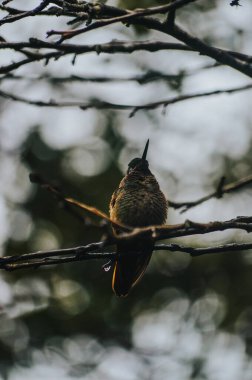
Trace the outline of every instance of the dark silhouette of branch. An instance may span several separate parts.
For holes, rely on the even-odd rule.
[[[129,54],[138,51],[144,50],[150,52],[154,52],[162,50],[172,50],[198,52],[182,43],[168,43],[160,41],[134,41],[130,42],[126,41],[112,41],[108,43],[100,44],[83,45],[73,44],[65,44],[59,45],[55,43],[46,42],[35,38],[30,38],[29,42],[10,42],[2,41],[0,44],[0,49],[10,49],[25,54],[26,58],[22,60],[0,67],[0,74],[6,74],[24,65],[37,61],[44,61],[46,65],[52,59],[57,60],[64,56],[72,54],[75,57],[82,54],[91,53],[102,54],[100,53],[111,54],[122,53]],[[252,57],[248,55],[236,52],[220,49],[217,50],[221,53],[228,54],[240,60],[248,63],[252,63]],[[43,52],[42,49],[50,49],[55,51],[47,53]],[[34,52],[26,50],[28,48],[37,50]],[[40,49],[40,52],[36,51]]]
[[[164,14],[170,11],[173,11],[186,5],[191,2],[195,2],[197,0],[175,0],[175,1],[166,5],[142,9],[140,8],[133,10],[121,10],[121,15],[104,19],[101,19],[80,29],[69,31],[58,31],[52,30],[47,32],[47,36],[57,35],[61,36],[59,43],[63,42],[65,40],[86,32],[116,23],[121,22],[125,23],[126,22],[128,23],[137,18],[141,18],[145,16],[148,16],[156,14]],[[96,7],[96,11],[101,14],[105,11],[106,7],[100,4]]]
[[[109,253],[103,252],[103,248],[107,245],[106,241],[102,241],[100,242],[92,243],[85,246],[81,246],[72,248],[55,250],[49,251],[39,251],[34,253],[30,253],[21,255],[9,256],[0,258],[0,269],[4,269],[9,271],[17,269],[29,268],[33,268],[35,269],[41,266],[48,265],[53,265],[63,263],[78,261],[97,259],[111,259],[116,255],[113,253]]]
[[[248,85],[232,88],[212,91],[192,94],[187,94],[175,97],[168,99],[136,106],[137,105],[123,104],[117,104],[98,99],[94,99],[90,101],[83,102],[81,101],[71,101],[59,102],[55,100],[46,101],[29,99],[0,90],[0,97],[27,104],[32,105],[43,107],[78,107],[83,110],[86,110],[92,108],[101,109],[124,110],[131,110],[129,117],[133,117],[137,111],[142,110],[148,110],[155,109],[161,107],[165,110],[165,108],[169,105],[191,99],[199,98],[209,96],[225,94],[230,94],[251,89],[252,88],[252,84],[248,84]]]
[[[198,248],[192,247],[175,244],[171,243],[173,244],[157,244],[154,248],[155,251],[160,250],[167,250],[171,252],[183,252],[188,253],[192,256],[201,256],[207,254],[223,253],[239,251],[248,250],[252,249],[252,243],[232,243],[220,245],[218,246]]]
[[[34,38],[30,38],[28,42],[2,42],[0,45],[0,49],[11,49],[20,51],[20,50],[25,48],[36,49],[51,49],[65,53],[72,54],[80,54],[89,52],[104,53],[131,53],[135,51],[141,50],[145,50],[151,52],[162,50],[173,50],[192,51],[194,50],[183,44],[179,43],[169,43],[161,41],[124,41],[114,40],[108,43],[100,44],[81,45],[79,44],[65,44],[57,45],[56,43],[48,42],[38,39]]]
[[[161,41],[112,41],[108,43],[100,44],[83,45],[73,44],[63,44],[59,45],[54,42],[47,42],[34,38],[30,38],[28,42],[10,42],[2,41],[0,44],[0,49],[11,49],[22,53],[26,55],[26,59],[11,63],[11,64],[0,67],[0,74],[6,74],[24,65],[37,61],[45,60],[46,65],[52,58],[57,60],[62,57],[73,53],[75,57],[82,54],[91,53],[102,54],[100,53],[111,54],[122,53],[129,54],[138,51],[144,50],[150,52],[154,52],[162,50],[172,50],[198,52],[194,49],[181,43],[168,43]],[[252,57],[248,55],[232,51],[222,49],[218,49],[219,53],[229,54],[233,57],[245,62],[250,63],[252,62]],[[48,53],[43,52],[42,49],[48,49],[55,51]],[[30,49],[35,49],[35,52],[24,50],[29,48]],[[37,52],[39,48],[41,52]]]
[[[121,82],[125,82],[134,81],[141,85],[144,85],[156,81],[164,81],[174,83],[180,82],[185,77],[191,76],[196,74],[202,70],[205,70],[215,68],[217,64],[208,64],[202,66],[198,68],[185,71],[180,69],[177,74],[170,74],[155,70],[149,69],[145,73],[128,77],[118,76],[114,77],[110,76],[82,76],[78,75],[58,76],[52,75],[48,73],[36,76],[16,75],[11,73],[7,73],[7,74],[0,77],[0,82],[7,80],[15,81],[19,81],[23,80],[36,82],[37,81],[47,81],[50,85],[75,82],[93,82],[98,83]]]
[[[197,71],[193,72],[194,71],[186,72],[182,71],[177,74],[168,74],[157,71],[152,70],[148,70],[146,73],[129,77],[122,77],[100,76],[87,76],[73,75],[62,77],[64,76],[55,76],[48,74],[44,74],[40,76],[35,77],[35,76],[28,77],[20,75],[7,74],[0,78],[0,81],[9,80],[18,80],[41,81],[46,81],[53,85],[54,84],[59,84],[71,82],[93,82],[98,83],[121,82],[125,82],[134,81],[141,85],[147,84],[151,82],[158,81],[176,82],[181,80],[185,76],[193,75]],[[208,65],[200,68],[196,71],[202,70],[213,67]]]
[[[130,117],[134,116],[137,111],[145,109],[145,110],[154,109],[155,109],[161,106],[165,109],[168,105],[187,100],[197,98],[216,95],[225,94],[231,94],[233,93],[251,89],[252,85],[248,84],[249,85],[234,88],[230,89],[225,89],[206,92],[193,94],[187,94],[175,97],[167,100],[168,101],[165,100],[154,102],[140,106],[138,106],[134,107],[130,114]]]
[[[31,16],[34,16],[38,14],[49,5],[50,1],[51,0],[43,0],[40,4],[40,5],[33,9],[34,10],[21,12],[5,17],[4,19],[0,20],[0,26],[7,23],[11,23],[18,20]],[[6,8],[2,6],[1,8],[8,11],[8,7],[6,10]]]
[[[225,177],[222,177],[216,191],[213,192],[197,200],[188,202],[177,202],[169,201],[169,206],[170,206],[175,209],[177,209],[181,208],[183,209],[179,212],[182,213],[186,212],[189,209],[196,206],[201,204],[213,198],[220,198],[225,194],[227,194],[235,191],[239,189],[252,183],[252,175],[250,175],[246,177],[239,180],[226,185],[224,185],[225,179]]]
[[[143,18],[138,20],[134,20],[134,24],[139,24],[151,29],[159,31],[169,35],[177,39],[201,54],[212,58],[221,64],[231,67],[247,76],[252,77],[252,67],[247,63],[243,62],[237,57],[232,56],[229,52],[208,45],[204,42],[198,38],[193,36],[186,32],[175,24],[172,28],[168,27],[166,23],[162,23],[156,19],[150,18]]]
[[[73,262],[96,260],[110,260],[111,264],[119,256],[114,252],[107,252],[104,250],[116,242],[116,237],[114,240],[110,239],[89,244],[84,246],[80,246],[71,248],[48,251],[41,251],[20,255],[9,256],[0,258],[0,269],[3,269],[7,271],[11,271],[21,269],[28,269],[30,268],[37,269],[42,266],[46,266],[55,265]],[[197,247],[197,248],[173,243],[167,244],[156,244],[153,251],[166,250],[172,252],[183,252],[188,253],[192,256],[199,256],[207,254],[211,254],[240,251],[246,251],[252,249],[252,243],[232,243],[209,247]]]
[[[0,20],[0,25],[13,22],[27,17],[42,16],[64,16],[71,17],[75,19],[79,11],[79,9],[71,3],[71,7],[67,6],[67,0],[64,7],[63,1],[55,1],[49,1],[49,3],[53,3],[59,6],[51,6],[47,9],[38,11],[39,7],[36,7],[35,10],[27,11],[29,12],[23,10],[11,7],[1,4],[0,6],[0,10],[7,12],[8,16]],[[82,21],[89,19],[89,15],[83,11],[80,11]],[[16,18],[10,17],[15,15],[16,16],[22,16]]]
[[[45,42],[34,38],[30,38],[29,42],[17,42],[13,43],[5,42],[0,42],[0,49],[12,49],[19,52],[30,55],[22,60],[0,67],[0,74],[6,74],[20,67],[36,61],[44,61],[46,65],[52,59],[58,60],[61,57],[72,54],[76,57],[81,54],[93,52],[97,54],[105,53],[107,54],[124,53],[128,54],[137,51],[144,50],[152,52],[163,50],[173,50],[190,51],[191,49],[182,44],[176,43],[167,43],[156,41],[152,42],[148,41],[140,41],[142,42],[135,41],[131,42],[119,41],[113,41],[103,44],[80,45],[70,44],[58,45],[54,43]],[[48,53],[38,52],[37,49],[52,49],[53,51]],[[31,51],[23,50],[28,48],[36,50],[33,54]]]
[[[32,10],[27,12],[9,9],[10,15],[1,20],[3,23],[8,22],[13,22],[18,19],[39,14],[50,3],[54,3],[60,11],[67,9],[67,11],[75,12],[77,18],[80,12],[84,13],[83,18],[86,19],[88,14],[89,20],[88,25],[81,29],[62,31],[52,31],[48,35],[57,34],[61,35],[61,42],[74,36],[92,30],[117,22],[126,22],[129,24],[139,24],[144,26],[148,29],[153,29],[172,36],[185,43],[184,51],[190,49],[204,55],[211,57],[221,64],[228,65],[248,76],[252,77],[252,69],[250,65],[251,57],[245,55],[237,52],[228,52],[208,45],[199,39],[190,35],[184,31],[175,24],[171,26],[156,19],[149,17],[150,15],[170,13],[196,0],[176,0],[171,3],[165,5],[143,9],[127,10],[109,6],[102,4],[77,3],[66,1],[56,0],[52,1],[42,1],[39,6]],[[46,54],[34,54],[29,60],[27,59],[1,68],[0,73],[6,73],[30,62],[45,59],[47,63],[51,58],[57,59],[64,54],[81,54],[80,50],[76,46],[76,51],[72,51],[64,47],[60,54],[55,52]],[[105,46],[96,45],[92,47],[93,51],[102,52]],[[121,48],[126,52],[125,46],[117,46],[114,52],[119,52]],[[53,48],[60,50],[56,43],[53,43]],[[135,48],[131,46],[132,51],[139,49],[139,46]],[[51,48],[51,47],[44,42],[44,47]],[[106,47],[112,52],[113,46]],[[98,20],[92,23],[93,18]],[[42,47],[37,44],[36,48]],[[3,7],[8,11],[7,7]],[[42,40],[39,44],[43,44]]]
[[[145,10],[125,11],[122,15],[106,19],[101,19],[82,28],[69,31],[55,31],[53,30],[48,32],[48,36],[57,35],[62,36],[58,42],[61,43],[65,40],[73,37],[114,23],[121,22],[132,24],[139,24],[151,29],[157,30],[163,33],[168,34],[185,43],[185,44],[201,54],[206,55],[214,59],[221,64],[227,65],[252,78],[252,69],[250,65],[240,61],[240,59],[234,57],[230,54],[219,49],[208,45],[200,39],[189,34],[175,24],[170,27],[167,22],[163,23],[156,19],[147,16],[161,12],[157,12],[157,8],[162,8],[164,12],[160,13],[165,13],[179,9],[176,5],[180,1],[178,0],[164,6],[144,9]],[[181,4],[184,2],[181,0]]]
[[[126,231],[132,231],[132,228],[121,224],[110,219],[109,216],[100,210],[94,207],[81,202],[69,197],[64,196],[62,192],[57,188],[46,181],[38,174],[36,173],[32,173],[28,176],[31,182],[39,185],[43,188],[48,191],[52,194],[61,202],[68,206],[71,205],[78,207],[78,208],[101,218],[103,221],[108,222],[115,227],[119,227],[121,230]],[[94,226],[98,227],[103,228],[105,224],[98,225],[94,224]],[[90,225],[90,221],[89,223],[86,225]]]
[[[232,229],[238,229],[243,230],[247,232],[252,232],[252,217],[240,216],[233,219],[223,222],[217,221],[206,223],[199,223],[188,220],[181,224],[173,225],[157,226],[153,226],[142,228],[136,228],[132,231],[127,233],[123,233],[117,236],[116,239],[117,241],[121,240],[126,241],[140,239],[150,238],[156,241],[164,239],[168,239],[176,237],[191,236],[189,235],[207,234],[213,232],[222,231]]]

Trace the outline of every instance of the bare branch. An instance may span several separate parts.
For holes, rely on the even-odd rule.
[[[192,51],[194,50],[181,43],[169,43],[161,41],[124,41],[114,40],[108,43],[100,44],[81,45],[79,44],[63,44],[59,45],[55,43],[48,42],[34,38],[30,38],[28,42],[1,42],[0,49],[9,49],[18,50],[26,48],[35,49],[51,49],[62,52],[70,54],[80,54],[89,52],[104,53],[131,53],[135,51],[141,50],[145,50],[151,52],[162,50],[173,50]]]
[[[55,3],[58,7],[75,11],[78,17],[78,12],[87,12],[91,18],[99,18],[97,21],[81,29],[64,31],[59,32],[55,31],[49,32],[49,35],[54,34],[58,34],[62,36],[60,42],[76,35],[117,22],[124,22],[143,25],[149,29],[154,29],[166,34],[170,35],[185,43],[187,47],[202,54],[210,57],[222,64],[228,65],[248,76],[252,77],[252,67],[242,61],[249,59],[251,63],[251,57],[245,58],[243,54],[233,52],[234,54],[209,46],[199,39],[188,34],[176,25],[170,26],[148,16],[159,13],[167,13],[178,9],[195,0],[176,0],[171,3],[165,5],[143,9],[136,9],[131,11],[109,6],[102,4],[79,4],[66,1],[55,0],[50,2]],[[41,5],[33,10],[12,15],[1,21],[11,20],[11,17],[26,17],[29,15],[39,14],[39,10],[45,8],[49,1],[42,1]],[[2,73],[7,72],[23,65],[28,63],[28,61],[13,64],[8,67],[2,68]],[[55,55],[43,57],[46,59],[54,58],[60,58]],[[37,61],[44,58],[37,56]],[[103,19],[100,17],[106,17]]]
[[[52,31],[48,32],[48,36],[55,35],[60,35],[61,37],[58,42],[60,43],[67,39],[71,38],[77,35],[118,22],[125,22],[133,24],[140,24],[150,29],[154,29],[170,35],[183,42],[188,46],[199,52],[201,54],[206,55],[214,59],[218,62],[229,66],[237,70],[250,77],[252,77],[252,69],[250,65],[240,61],[228,53],[208,45],[201,40],[195,37],[190,35],[175,24],[171,27],[166,23],[162,23],[158,20],[146,16],[158,13],[157,9],[162,7],[163,13],[176,10],[177,8],[176,4],[180,3],[180,0],[177,0],[167,5],[159,7],[149,8],[143,10],[125,11],[123,15],[118,16],[107,19],[101,19],[83,28],[70,31]],[[181,0],[181,4],[184,2]]]
[[[0,67],[0,74],[6,74],[24,65],[37,61],[45,60],[46,65],[50,59],[58,59],[64,56],[71,54],[75,56],[88,53],[105,54],[115,54],[119,53],[130,54],[134,52],[144,50],[144,51],[153,52],[164,50],[172,50],[198,52],[190,47],[180,43],[168,43],[160,41],[112,41],[108,43],[100,44],[83,45],[73,44],[60,44],[47,42],[34,38],[30,38],[28,42],[10,42],[2,41],[0,45],[0,49],[11,49],[15,51],[20,52],[26,55],[26,59]],[[252,57],[248,55],[228,50],[218,49],[220,53],[228,54],[240,60],[248,63],[252,63]],[[53,52],[47,53],[43,52],[43,49],[55,50]],[[34,53],[25,49],[37,49]],[[39,48],[41,52],[37,53]]]
[[[146,16],[153,15],[158,13],[163,14],[168,12],[179,8],[184,6],[189,3],[196,1],[197,0],[175,0],[174,2],[167,5],[160,6],[147,8],[143,9],[139,8],[132,11],[122,10],[123,14],[118,16],[99,20],[83,28],[75,30],[69,31],[58,31],[52,30],[47,33],[47,37],[54,35],[58,35],[61,36],[59,43],[63,42],[65,40],[86,32],[119,22],[132,22],[132,20]]]
[[[1,20],[0,21],[0,26],[7,23],[11,23],[18,20],[31,16],[37,15],[37,14],[48,6],[50,2],[50,0],[43,0],[40,4],[40,5],[33,9],[33,10],[25,12],[15,14],[15,15],[8,16]],[[4,7],[1,8],[4,9]],[[6,11],[6,8],[5,9]]]
[[[72,248],[55,250],[49,251],[40,251],[21,255],[9,256],[0,258],[0,269],[4,269],[9,271],[17,269],[29,268],[33,268],[35,269],[41,266],[58,264],[63,263],[78,261],[97,259],[111,259],[116,256],[114,253],[109,253],[103,252],[104,247],[108,245],[108,241],[99,241],[101,242],[92,243],[85,246],[81,246]]]
[[[0,74],[6,74],[22,66],[36,61],[40,61],[44,60],[47,65],[50,59],[58,59],[61,57],[71,54],[78,55],[88,53],[94,53],[99,54],[103,53],[108,54],[123,53],[127,53],[127,54],[143,50],[153,52],[163,50],[173,50],[190,51],[191,49],[182,44],[176,43],[166,43],[158,41],[140,41],[142,42],[135,41],[131,42],[119,41],[112,41],[108,43],[101,44],[81,45],[70,44],[58,45],[54,43],[45,42],[34,38],[30,38],[29,42],[16,42],[12,43],[8,42],[0,42],[0,49],[12,49],[12,50],[24,53],[30,53],[29,57],[23,60],[16,62],[14,62],[8,65],[0,67]],[[50,49],[54,50],[53,52],[45,53],[38,53],[37,49]],[[26,48],[35,49],[36,53],[27,52]]]
[[[73,75],[62,77],[64,76],[54,76],[49,74],[45,74],[38,76],[26,76],[10,74],[0,77],[0,81],[9,80],[15,81],[16,80],[41,81],[46,81],[53,85],[54,84],[58,85],[59,84],[71,82],[94,82],[98,83],[117,82],[125,82],[134,81],[142,85],[147,84],[151,82],[158,81],[176,82],[181,80],[185,76],[196,74],[196,70],[188,72],[181,71],[176,74],[168,74],[153,70],[149,70],[143,74],[129,77],[95,76],[87,76]],[[208,65],[198,69],[197,71],[203,70],[209,68],[213,67]]]
[[[230,193],[239,189],[252,183],[252,175],[250,175],[246,177],[239,180],[226,185],[224,185],[224,181],[222,181],[226,179],[223,176],[217,188],[217,190],[197,200],[189,202],[177,202],[169,201],[169,206],[170,206],[175,209],[177,209],[182,208],[181,213],[185,212],[189,209],[196,206],[201,204],[213,198],[221,198],[224,194],[229,193]]]
[[[65,249],[61,249],[49,251],[40,251],[21,255],[9,256],[0,258],[0,268],[9,271],[20,269],[26,269],[31,268],[36,269],[42,266],[47,266],[79,261],[100,260],[105,260],[109,259],[112,263],[117,258],[117,254],[114,252],[105,252],[104,249],[114,243],[118,240],[118,236],[113,239],[92,243],[85,246],[81,246]],[[239,251],[243,251],[252,249],[252,243],[233,243],[210,247],[196,248],[173,243],[169,244],[156,244],[153,251],[163,250],[167,250],[171,252],[183,252],[188,253],[192,256],[200,256],[205,254],[209,254]],[[249,223],[250,225],[252,221],[250,217]],[[244,220],[244,217],[240,217],[241,220]],[[221,222],[213,222],[216,223],[223,223]],[[174,228],[179,228],[178,226]]]
[[[117,241],[129,241],[129,240],[133,241],[136,239],[152,239],[155,241],[177,237],[211,233],[214,232],[227,230],[234,229],[238,229],[243,230],[247,232],[252,232],[252,217],[240,216],[233,219],[227,221],[221,222],[217,221],[206,223],[198,223],[188,220],[181,224],[173,225],[157,226],[153,226],[141,228],[136,228],[131,232],[121,234],[116,237]]]
[[[43,107],[78,107],[85,110],[92,108],[98,109],[127,110],[132,110],[129,116],[132,117],[140,110],[148,110],[155,109],[161,107],[165,109],[168,105],[180,102],[187,100],[192,99],[209,96],[225,94],[231,94],[242,91],[249,90],[252,88],[252,84],[248,84],[248,85],[232,88],[212,91],[200,93],[188,94],[178,96],[168,99],[136,106],[137,105],[117,104],[98,99],[95,99],[89,102],[75,101],[71,101],[59,102],[55,100],[46,101],[38,100],[27,99],[23,97],[6,92],[0,90],[0,97],[27,104],[32,105]]]
[[[172,28],[168,27],[166,23],[162,23],[155,19],[142,17],[144,18],[137,19],[132,22],[134,24],[139,24],[144,26],[150,29],[157,30],[166,34],[170,35],[193,49],[201,54],[212,58],[220,63],[231,67],[247,76],[252,77],[252,67],[247,63],[241,62],[240,58],[236,58],[226,51],[208,45],[204,42],[198,38],[193,36],[186,32],[175,24]]]
[[[233,93],[251,89],[252,85],[250,84],[249,84],[245,86],[242,86],[230,89],[225,89],[206,92],[193,94],[187,94],[179,96],[166,100],[159,101],[139,106],[134,107],[130,114],[130,117],[134,116],[137,111],[145,109],[145,110],[154,109],[155,109],[161,106],[165,109],[168,105],[172,104],[191,99],[209,96],[224,94],[231,94]]]
[[[228,243],[230,244],[218,245],[220,246],[206,247],[202,247],[204,248],[196,247],[198,248],[193,247],[185,246],[177,244],[157,244],[154,248],[155,252],[157,250],[167,250],[173,252],[183,252],[188,253],[192,256],[199,256],[207,254],[211,254],[229,252],[248,250],[252,249],[252,243]]]

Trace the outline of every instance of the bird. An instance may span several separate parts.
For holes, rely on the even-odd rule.
[[[146,160],[149,144],[148,138],[141,158],[134,158],[129,162],[127,172],[112,195],[109,208],[110,218],[113,222],[135,228],[140,227],[145,227],[153,225],[162,225],[166,222],[168,210],[168,202],[159,185],[155,177],[150,170],[148,161]],[[154,246],[152,238],[147,240],[121,241],[117,241],[117,257],[114,268],[112,280],[112,288],[116,296],[121,297],[126,297],[134,286],[137,284],[144,274],[151,258]],[[114,231],[119,234],[123,231],[113,226]]]

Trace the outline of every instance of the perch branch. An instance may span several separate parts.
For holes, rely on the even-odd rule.
[[[20,255],[9,256],[0,258],[0,269],[3,269],[7,271],[11,271],[21,269],[27,269],[31,268],[36,269],[42,266],[47,266],[79,261],[100,260],[105,260],[109,259],[113,262],[118,255],[114,252],[106,252],[103,250],[114,242],[112,241],[109,242],[105,241],[99,241],[101,242],[92,243],[85,246],[82,246],[65,249],[61,249],[49,251],[41,251]],[[231,243],[210,247],[196,248],[172,243],[170,244],[156,244],[153,251],[166,250],[172,252],[184,252],[189,254],[192,256],[199,256],[207,254],[211,254],[240,251],[246,251],[252,249],[252,243]]]

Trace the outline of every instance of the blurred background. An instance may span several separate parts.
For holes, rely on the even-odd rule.
[[[0,274],[0,379],[16,380],[29,379],[90,379],[127,380],[144,379],[251,380],[252,328],[252,252],[234,252],[191,258],[188,254],[157,251],[143,279],[126,299],[117,299],[111,291],[111,272],[104,273],[101,261],[76,263]],[[229,183],[252,173],[252,140],[251,91],[185,101],[170,106],[165,110],[140,111],[130,119],[128,111],[81,110],[77,108],[42,108],[0,99],[0,255],[14,255],[36,251],[77,246],[100,240],[100,233],[83,225],[58,205],[50,195],[29,182],[28,174],[35,171],[61,188],[64,193],[107,212],[111,195],[125,172],[128,162],[141,153],[146,141],[150,137],[149,164],[168,199],[175,201],[194,200],[213,191],[224,174]],[[97,55],[93,53],[77,56],[74,66],[70,55],[45,65],[41,62],[31,63],[14,71],[15,77],[1,78],[1,89],[33,100],[84,101],[98,99],[124,104],[142,104],[182,94],[239,86],[249,83],[249,79],[228,67],[206,68],[214,62],[210,59],[191,52],[163,51],[152,53],[142,51],[131,54]],[[229,1],[206,0],[189,5],[179,12],[178,21],[186,29],[214,46],[250,54],[252,49],[252,2],[244,0],[241,7],[229,7]],[[214,199],[183,214],[169,209],[168,224],[182,222],[186,219],[203,222],[228,219],[252,213],[252,189],[247,187],[220,200]],[[34,17],[1,26],[1,36],[8,41],[27,41],[31,36],[45,40],[47,30],[68,29],[66,17]],[[127,41],[140,40],[157,40],[174,42],[172,38],[157,32],[116,24],[77,37],[70,42],[86,44],[109,42],[114,39]],[[208,246],[222,243],[251,241],[249,235],[240,230],[202,236],[182,238],[177,242],[194,246]],[[163,4],[167,1],[113,0],[106,4],[130,8]],[[5,65],[22,57],[19,53],[1,50],[1,64]],[[21,6],[31,10],[39,2],[26,0]],[[83,80],[66,80],[72,75],[80,76]],[[148,80],[138,81],[133,78],[146,75]],[[20,8],[20,2],[12,0],[11,5]],[[158,79],[160,73],[166,75],[166,79]],[[103,82],[98,78],[113,78]]]

